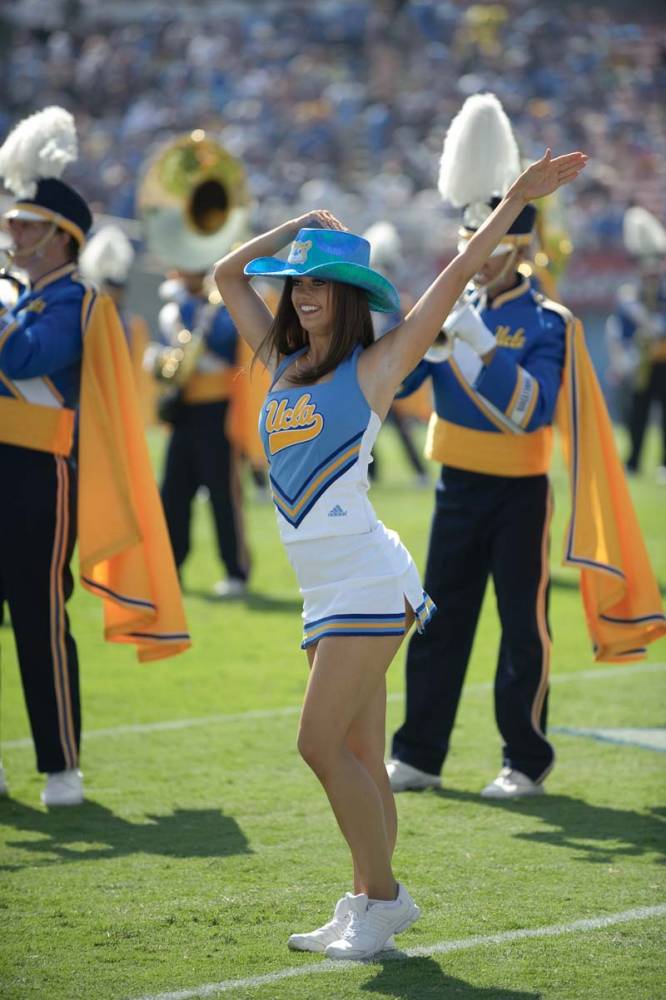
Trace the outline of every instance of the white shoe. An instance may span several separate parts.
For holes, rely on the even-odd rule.
[[[247,582],[239,578],[231,577],[227,579],[218,581],[213,588],[214,594],[220,598],[239,598],[245,595],[247,591]]]
[[[398,759],[390,759],[386,764],[386,768],[392,790],[397,792],[435,787],[441,787],[441,781],[439,775],[431,774],[420,770]]]
[[[9,794],[9,790],[3,766],[0,762],[0,796],[5,796]]]
[[[311,932],[291,935],[288,940],[288,946],[291,950],[315,952],[324,952],[326,947],[341,938],[349,922],[350,917],[349,898],[353,898],[351,894],[347,894],[337,902],[332,919],[321,927]],[[395,950],[395,942],[391,936],[384,946],[384,950]]]
[[[77,769],[70,769],[59,772],[48,774],[44,790],[41,794],[41,800],[44,805],[50,807],[77,805],[83,803],[83,777],[81,771]]]
[[[534,781],[521,772],[504,766],[499,773],[496,779],[483,788],[480,794],[483,798],[511,799],[529,796],[541,795],[545,793],[544,784]]]
[[[355,960],[368,958],[384,950],[392,935],[404,931],[419,918],[421,911],[411,898],[404,886],[399,885],[398,898],[392,902],[374,902],[369,904],[367,894],[347,895],[349,910],[349,921],[341,938],[325,948],[325,955],[330,959]]]

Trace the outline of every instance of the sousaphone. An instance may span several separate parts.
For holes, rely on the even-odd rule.
[[[242,165],[219,144],[202,130],[198,129],[168,142],[157,149],[147,162],[137,193],[137,210],[143,222],[148,249],[166,266],[193,272],[206,270],[235,243],[246,237],[247,221],[251,202]]]

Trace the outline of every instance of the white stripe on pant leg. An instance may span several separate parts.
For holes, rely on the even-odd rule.
[[[176,719],[147,723],[137,723],[86,731],[86,740],[166,731],[174,731],[211,725],[220,725],[265,719],[267,720],[300,714],[301,706],[287,706],[272,709],[256,710],[191,718]],[[580,681],[623,678],[640,673],[665,672],[666,663],[643,663],[631,665],[586,670],[551,676],[550,684],[558,684]],[[34,747],[31,738],[18,738],[2,742],[3,749],[26,749]],[[489,691],[493,689],[493,682],[478,682],[467,685],[465,690],[469,692]],[[404,699],[404,694],[400,692],[388,694],[387,703],[401,703]]]
[[[381,961],[403,961],[407,959],[446,954],[478,947],[491,946],[527,939],[559,936],[566,934],[583,934],[621,924],[666,916],[666,903],[649,907],[641,907],[603,916],[578,920],[568,924],[557,924],[539,928],[528,928],[443,942],[402,951],[383,953]],[[144,995],[134,1000],[194,1000],[214,997],[241,989],[255,988],[293,978],[326,973],[345,972],[358,967],[358,962],[324,960],[316,963],[287,968],[262,975],[233,980],[228,980],[170,992]]]

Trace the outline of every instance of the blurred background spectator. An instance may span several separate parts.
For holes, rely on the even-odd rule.
[[[210,130],[245,166],[260,228],[314,206],[328,207],[359,232],[378,219],[390,218],[400,230],[408,279],[419,292],[454,245],[455,226],[434,188],[445,130],[465,95],[487,89],[497,93],[510,116],[526,157],[537,158],[548,143],[556,151],[583,148],[592,158],[584,179],[566,194],[567,231],[582,263],[566,276],[566,301],[610,306],[619,271],[627,268],[621,237],[623,210],[637,201],[663,220],[666,216],[666,18],[662,5],[648,0],[599,4],[514,0],[475,5],[457,0],[334,0],[246,3],[229,0],[171,3],[161,0],[17,0],[0,14],[1,60],[5,97],[0,114],[0,136],[27,113],[55,102],[75,113],[82,155],[69,174],[98,212],[132,218],[137,179],[152,147],[170,136],[196,127]]]

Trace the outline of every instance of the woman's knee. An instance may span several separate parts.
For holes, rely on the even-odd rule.
[[[321,778],[327,774],[339,752],[339,745],[329,737],[317,731],[315,727],[302,723],[297,737],[297,748],[300,755],[307,765]]]

